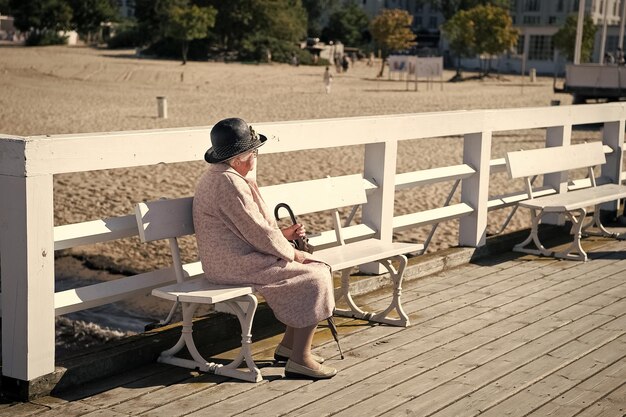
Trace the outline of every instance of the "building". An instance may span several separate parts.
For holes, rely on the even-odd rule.
[[[503,72],[519,73],[534,67],[537,72],[546,74],[563,73],[565,64],[565,60],[553,46],[552,37],[563,25],[568,15],[578,12],[579,0],[510,0],[510,12],[514,26],[519,29],[521,35],[516,49],[493,60],[492,67]],[[362,0],[362,7],[371,18],[384,8],[397,8],[406,10],[414,16],[413,29],[418,35],[418,46],[425,46],[429,49],[434,49],[446,58],[451,58],[445,39],[441,34],[439,28],[445,20],[440,11],[428,1],[420,0]],[[598,27],[594,49],[593,62],[599,62],[602,48],[603,24],[605,17],[608,25],[604,51],[612,53],[617,49],[618,43],[620,17],[623,5],[621,0],[585,0],[586,15],[591,17]],[[465,68],[476,69],[480,67],[479,59],[463,59],[462,64]]]

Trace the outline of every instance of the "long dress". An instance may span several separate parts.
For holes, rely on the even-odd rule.
[[[290,327],[301,328],[315,324],[331,316],[334,306],[334,300],[332,279],[328,266],[322,263],[314,262],[304,264],[294,261],[295,250],[283,235],[262,198],[255,182],[242,176],[227,164],[211,164],[198,182],[193,204],[193,218],[200,259],[207,280],[215,284],[251,285],[263,296],[278,320]]]

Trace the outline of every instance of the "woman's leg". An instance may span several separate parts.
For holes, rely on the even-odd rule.
[[[289,349],[293,349],[294,333],[294,328],[290,327],[291,326],[286,326],[286,329],[281,342],[280,341],[280,345]]]
[[[314,360],[311,355],[311,345],[317,324],[316,324],[302,328],[292,328],[293,336],[293,342],[291,360],[296,363],[307,367],[311,369],[319,369],[320,367],[319,363]],[[287,337],[287,331],[285,335]]]

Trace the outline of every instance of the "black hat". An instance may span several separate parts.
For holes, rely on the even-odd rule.
[[[258,134],[243,120],[239,118],[228,118],[220,121],[214,125],[210,133],[211,139],[212,147],[207,150],[204,158],[209,163],[219,163],[227,160],[249,151],[253,150],[263,145],[267,139],[265,135]]]

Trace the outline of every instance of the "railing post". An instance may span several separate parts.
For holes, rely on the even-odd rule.
[[[363,206],[362,221],[379,231],[379,238],[384,241],[391,242],[393,237],[393,224],[395,189],[395,182],[397,151],[397,141],[388,141],[386,142],[365,144],[364,177],[373,181],[378,185],[377,189],[368,191],[368,202]],[[359,269],[363,272],[379,274],[384,273],[385,269],[377,263],[362,265]]]
[[[564,126],[557,126],[546,128],[546,143],[545,147],[571,146],[572,125],[566,125]],[[544,175],[543,185],[548,186],[556,190],[557,193],[566,193],[568,190],[568,172],[557,172]],[[563,224],[566,216],[557,214],[547,214],[542,217],[541,223],[546,224],[551,224],[556,225]]]
[[[612,153],[606,155],[606,163],[601,168],[601,176],[610,179],[612,183],[621,184],[622,180],[623,163],[624,139],[625,121],[623,119],[615,122],[608,122],[604,124],[603,135],[602,140],[604,145],[607,145],[613,149]],[[613,202],[606,203],[601,206],[602,218],[614,219],[618,216],[621,202],[617,200]]]
[[[463,150],[463,162],[476,170],[476,174],[462,181],[461,201],[474,208],[473,214],[460,218],[459,235],[459,245],[464,246],[478,247],[485,244],[486,236],[488,208],[488,198],[490,174],[491,145],[492,133],[490,131],[464,135]]]
[[[51,174],[28,175],[28,162],[34,151],[26,149],[34,142],[0,138],[0,239],[2,330],[2,390],[5,394],[24,400],[31,396],[36,387],[34,379],[54,372],[55,344],[54,271],[53,205],[53,183]]]

